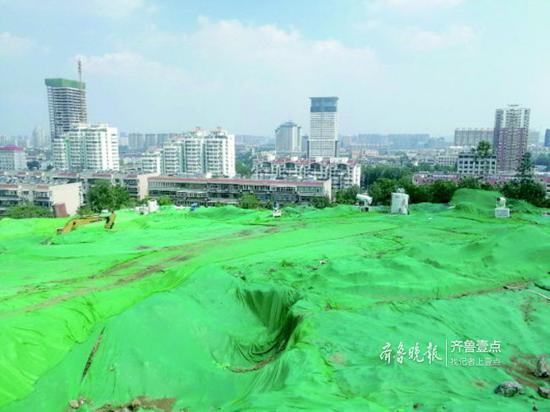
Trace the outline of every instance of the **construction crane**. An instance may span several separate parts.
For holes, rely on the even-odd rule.
[[[98,215],[94,215],[74,218],[70,220],[61,228],[57,228],[57,234],[65,234],[70,232],[76,229],[77,227],[101,221],[105,221],[104,229],[111,230],[114,225],[116,219],[116,215],[113,211],[110,215],[106,216]]]

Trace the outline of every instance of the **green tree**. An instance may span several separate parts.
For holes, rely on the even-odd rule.
[[[341,204],[354,204],[356,201],[356,197],[360,190],[359,186],[355,186],[349,187],[349,188],[337,191],[335,197],[336,203]]]
[[[475,177],[471,177],[467,176],[462,178],[459,182],[458,187],[461,188],[477,189],[481,189],[481,183],[479,179]]]
[[[256,209],[260,207],[260,202],[257,197],[253,194],[249,193],[244,193],[239,200],[239,205],[241,208],[248,209]]]
[[[397,186],[402,187],[409,196],[410,203],[414,203],[431,202],[432,196],[430,189],[430,185],[419,185],[415,184],[410,180],[404,180],[402,179]]]
[[[16,219],[32,218],[53,217],[53,213],[51,209],[43,207],[37,206],[30,202],[23,202],[18,204],[7,209],[5,217]]]
[[[160,196],[157,200],[159,206],[163,206],[172,205],[173,203],[173,201],[171,197],[167,196]]]
[[[532,181],[534,180],[533,170],[534,166],[531,156],[531,152],[526,152],[523,156],[519,165],[517,169],[517,175],[521,182]]]
[[[237,154],[236,159],[236,173],[241,176],[246,177],[250,177],[252,173],[253,161],[252,157],[253,155],[252,151],[248,151],[246,152]]]
[[[96,213],[98,213],[104,210],[114,211],[121,208],[130,206],[132,203],[129,194],[126,189],[120,186],[114,186],[108,181],[100,181],[92,187],[88,192],[87,199],[87,206]]]
[[[321,197],[313,197],[311,201],[311,205],[316,208],[319,209],[323,209],[330,206],[331,204],[330,200],[327,196],[323,196]]]
[[[368,191],[373,200],[374,204],[380,204],[389,205],[391,200],[391,193],[395,192],[399,185],[399,183],[397,180],[386,178],[379,178],[372,184],[368,187]]]
[[[510,198],[524,200],[538,207],[548,207],[550,203],[548,199],[546,199],[546,192],[543,185],[533,180],[517,181],[508,181],[503,185],[501,190],[504,196]]]
[[[483,158],[486,158],[490,156],[492,152],[491,144],[487,141],[483,140],[479,142],[477,147],[475,151],[477,155]]]
[[[430,185],[431,199],[432,203],[449,203],[458,187],[455,182],[450,181],[438,180]]]

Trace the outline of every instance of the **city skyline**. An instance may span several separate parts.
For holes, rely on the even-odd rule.
[[[231,5],[189,1],[184,8],[171,1],[131,0],[112,2],[98,0],[74,4],[53,0],[47,2],[23,1],[17,3],[0,0],[3,12],[0,18],[0,134],[30,134],[35,125],[48,129],[47,98],[42,84],[46,77],[77,79],[76,59],[83,60],[83,79],[87,84],[89,121],[111,123],[123,131],[192,130],[197,124],[210,129],[220,125],[236,134],[273,135],[274,128],[288,118],[303,126],[308,125],[308,96],[339,96],[340,134],[426,132],[436,136],[451,136],[457,127],[491,127],[494,108],[516,103],[532,109],[532,129],[545,131],[550,113],[550,104],[543,89],[549,78],[544,69],[550,62],[543,40],[550,35],[546,22],[550,14],[550,3],[544,1],[476,2],[465,0],[393,0],[351,1],[338,8],[335,2],[282,2],[278,7],[239,0]],[[506,80],[519,72],[530,81],[511,84]],[[489,22],[481,16],[495,15]]]

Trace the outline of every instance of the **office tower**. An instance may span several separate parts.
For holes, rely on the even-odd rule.
[[[54,79],[45,79],[45,84],[47,87],[49,110],[51,137],[52,141],[63,133],[69,131],[71,127],[78,124],[87,122],[86,96],[85,83],[78,81],[56,78]]]
[[[119,170],[119,162],[118,129],[104,124],[93,125],[82,123],[84,124],[75,125],[53,141],[54,165],[55,169],[74,171],[92,170],[95,171],[114,171]]]
[[[311,114],[310,125],[310,132],[308,140],[308,158],[314,158],[319,157],[326,158],[337,157],[337,138],[338,134],[337,107],[338,97],[311,97],[310,116]]]
[[[0,170],[27,170],[27,162],[26,155],[24,149],[18,146],[12,145],[0,147]]]
[[[546,129],[545,134],[545,144],[544,142],[545,147],[550,147],[550,129]]]
[[[494,132],[493,129],[485,128],[456,128],[454,136],[454,146],[465,146],[476,147],[482,141],[486,141],[492,144]]]
[[[290,121],[280,125],[275,131],[276,147],[276,156],[281,158],[288,157],[301,156],[302,152],[301,127]]]
[[[231,177],[235,176],[235,136],[219,128],[208,133],[202,129],[198,129],[183,136],[173,139],[164,145],[162,151],[162,174],[175,175],[198,176],[209,175],[219,177]]]
[[[496,109],[494,134],[493,139],[493,151],[497,157],[497,166],[499,171],[515,171],[519,165],[523,156],[526,151],[529,126],[530,109],[524,108],[517,105],[510,105],[505,108]]]

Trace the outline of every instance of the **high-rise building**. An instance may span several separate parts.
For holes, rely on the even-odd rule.
[[[286,157],[301,156],[302,152],[301,127],[290,121],[280,125],[275,131],[276,147],[276,155],[281,158]]]
[[[216,177],[231,177],[235,176],[235,136],[219,128],[208,133],[200,128],[194,131],[173,139],[164,145],[162,151],[162,173],[169,175],[202,176],[207,174]]]
[[[85,83],[83,82],[58,78],[44,79],[47,87],[51,136],[51,140],[55,139],[71,129],[71,127],[78,124],[87,122],[86,95]]]
[[[337,157],[338,124],[337,113],[337,107],[338,97],[311,97],[310,116],[311,114],[310,125],[310,132],[308,140],[308,148],[307,152],[309,158],[314,158],[319,157],[326,158]]]
[[[23,170],[27,169],[27,162],[25,152],[23,148],[13,145],[0,147],[0,170]]]
[[[493,151],[497,158],[497,166],[499,171],[515,171],[520,163],[523,156],[526,151],[529,127],[530,109],[524,108],[517,105],[509,105],[508,107],[496,110],[494,134],[493,139]]]
[[[83,123],[74,126],[53,141],[54,167],[61,170],[78,171],[88,170],[99,171],[115,171],[119,170],[119,158],[118,129],[104,124],[91,125]]]
[[[544,142],[545,147],[550,147],[550,129],[546,129],[545,134],[545,144]]]
[[[493,140],[494,130],[489,128],[456,128],[454,136],[454,146],[465,146],[476,147],[482,141],[486,141],[492,144]]]

